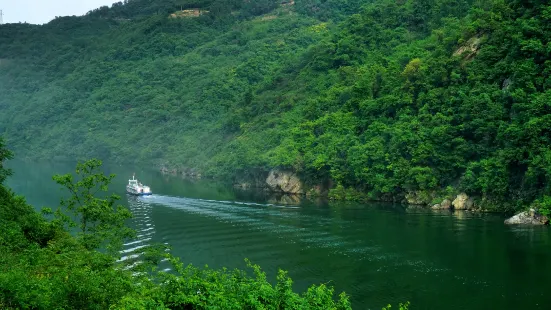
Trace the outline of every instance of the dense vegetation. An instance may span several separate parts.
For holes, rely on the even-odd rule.
[[[533,204],[549,210],[551,197],[550,66],[551,7],[545,1],[493,0],[485,1],[459,0],[292,1],[188,0],[157,1],[136,0],[98,9],[83,17],[59,18],[44,26],[8,25],[0,26],[0,130],[13,148],[25,157],[52,158],[93,156],[116,161],[140,161],[201,170],[204,175],[233,178],[278,167],[297,171],[308,184],[333,184],[332,196],[353,199],[398,199],[409,192],[437,192],[436,196],[465,191],[485,207],[509,211]],[[172,18],[168,15],[180,9],[202,9],[199,17]]]
[[[283,270],[278,273],[275,286],[271,284],[258,266],[249,263],[253,276],[241,270],[216,270],[185,265],[176,258],[164,254],[163,247],[155,246],[140,250],[143,254],[133,260],[119,260],[122,241],[133,234],[123,223],[131,215],[126,208],[116,205],[117,196],[98,197],[92,194],[105,192],[112,177],[103,175],[99,170],[101,163],[97,159],[78,164],[75,175],[69,174],[54,177],[55,181],[67,189],[69,196],[54,213],[51,209],[45,209],[42,214],[38,213],[21,198],[0,183],[0,309],[324,309],[351,309],[348,297],[343,293],[335,301],[333,289],[324,285],[313,286],[301,295],[292,291],[292,281]],[[4,160],[11,157],[0,138],[0,179],[4,179],[10,172],[4,168]],[[154,268],[163,255],[172,263],[173,270],[169,272],[158,271]]]

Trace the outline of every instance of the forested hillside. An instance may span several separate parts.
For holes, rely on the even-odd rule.
[[[481,207],[505,210],[518,209],[535,203],[546,209],[551,194],[550,67],[551,6],[545,1],[358,0],[252,1],[233,0],[191,1],[130,0],[126,3],[101,8],[81,17],[62,17],[42,26],[15,24],[0,26],[0,132],[20,157],[56,159],[97,157],[118,162],[135,162],[196,169],[204,175],[231,179],[276,168],[295,170],[308,185],[330,184],[333,198],[399,200],[409,192],[424,193],[431,199],[463,191],[477,198]]]

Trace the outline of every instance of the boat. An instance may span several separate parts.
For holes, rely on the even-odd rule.
[[[139,196],[147,196],[152,195],[152,192],[149,186],[144,185],[141,183],[136,179],[134,174],[131,180],[130,178],[126,189],[128,194]]]

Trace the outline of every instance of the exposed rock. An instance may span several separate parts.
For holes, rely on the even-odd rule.
[[[383,194],[377,197],[377,201],[384,202],[400,203],[399,202],[403,199],[400,196],[387,193],[388,194]]]
[[[409,192],[405,195],[405,199],[408,204],[413,205],[428,205],[430,201],[432,201],[434,194],[433,192],[421,191],[416,191],[412,192]]]
[[[529,211],[525,211],[518,214],[504,221],[505,224],[514,224],[535,225],[545,225],[549,224],[549,219],[534,209],[530,209]]]
[[[507,80],[506,78],[502,84],[502,90],[506,91],[507,90],[509,89],[512,83],[512,82],[511,78],[507,78]]]
[[[455,210],[469,210],[473,208],[474,204],[474,203],[473,199],[466,194],[464,193],[460,193],[462,194],[457,195],[456,199],[452,202],[452,204]]]
[[[303,184],[295,173],[288,171],[282,171],[273,169],[269,174],[266,180],[266,184],[270,190],[275,192],[279,192],[295,194],[303,194]]]
[[[423,201],[418,196],[416,192],[409,192],[405,195],[405,199],[408,204],[413,205],[419,205],[423,204]]]
[[[198,17],[204,14],[209,13],[209,11],[198,9],[200,8],[196,8],[192,9],[188,9],[175,12],[174,13],[169,15],[170,18],[179,18],[194,17]]]
[[[433,205],[431,208],[431,209],[436,210],[449,210],[451,206],[451,201],[448,199],[446,199],[441,202],[441,203]]]
[[[470,60],[475,56],[477,55],[480,49],[480,46],[484,37],[479,35],[478,35],[471,38],[464,44],[456,50],[453,54],[453,56],[460,56],[462,55],[465,60]]]
[[[171,168],[173,169],[168,168],[165,166],[161,166],[160,171],[162,172],[160,173],[167,174],[176,175],[177,173],[177,169],[175,168]]]

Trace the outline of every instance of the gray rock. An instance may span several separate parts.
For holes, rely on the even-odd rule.
[[[303,184],[295,173],[288,171],[282,171],[273,169],[269,174],[266,180],[266,184],[270,190],[277,192],[289,193],[294,194],[303,194]]]
[[[405,198],[406,202],[410,205],[419,205],[423,204],[422,200],[418,197],[416,192],[408,192],[405,196]]]
[[[502,84],[502,90],[506,91],[507,90],[508,90],[512,83],[512,82],[511,78],[507,78],[507,80],[506,78]]]
[[[549,224],[549,219],[533,209],[528,210],[530,211],[525,211],[518,214],[504,221],[505,224],[509,224],[511,225],[515,224],[532,225],[544,225]]]
[[[440,204],[441,206],[441,209],[450,209],[452,204],[452,202],[448,199],[443,200]]]
[[[444,199],[440,204],[436,204],[431,207],[431,209],[436,210],[449,210],[451,206],[451,201],[447,199]]]
[[[462,193],[458,195],[452,203],[453,206],[455,210],[469,210],[473,208],[474,204],[474,200],[467,195],[468,194]]]

